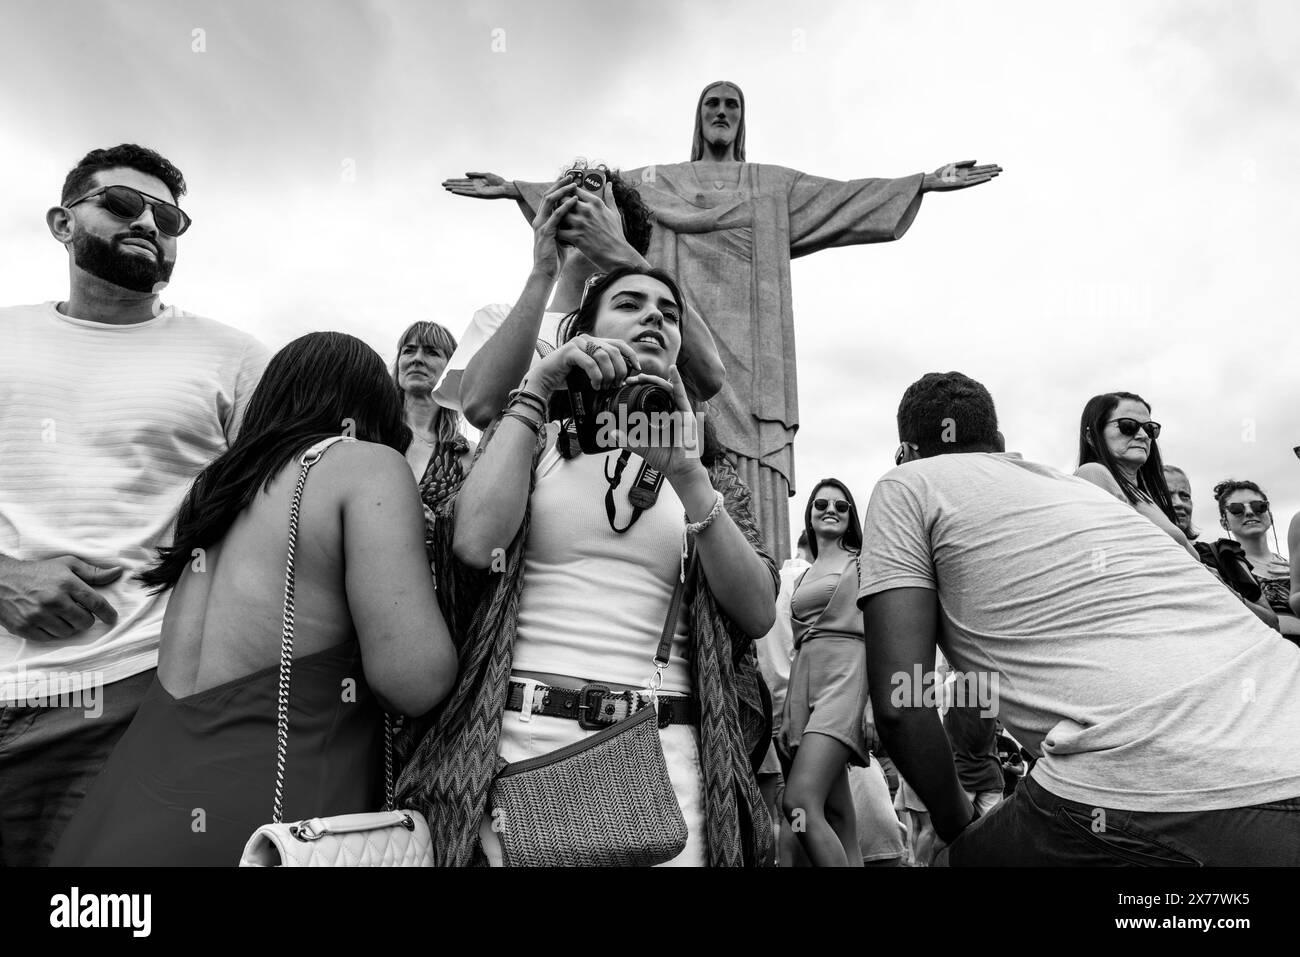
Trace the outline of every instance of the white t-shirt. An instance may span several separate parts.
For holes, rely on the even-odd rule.
[[[471,359],[503,324],[513,307],[509,304],[490,304],[476,312],[439,378],[432,393],[434,400],[442,406],[463,413],[461,386],[463,374]],[[559,325],[567,314],[558,312],[544,312],[537,340],[543,352],[548,353],[557,346]],[[531,358],[534,365],[541,359],[535,349]]]
[[[941,611],[940,646],[961,672],[997,672],[1000,719],[1017,739],[1040,758],[1032,776],[1059,797],[1096,806],[1132,810],[1196,811],[1240,807],[1300,796],[1300,650],[1264,625],[1197,561],[1150,521],[1088,481],[1006,454],[954,453],[911,462],[887,472],[874,489],[865,517],[860,599],[889,589],[915,587],[937,590]]]
[[[66,317],[50,304],[0,308],[0,554],[26,561],[72,555],[97,566],[125,565],[121,578],[97,590],[119,613],[114,628],[96,620],[89,630],[64,641],[24,641],[0,627],[0,699],[15,700],[23,682],[55,681],[65,673],[85,673],[79,681],[112,682],[155,667],[166,596],[150,597],[133,576],[154,560],[157,546],[170,543],[174,513],[198,472],[227,448],[268,359],[268,351],[253,336],[170,306],[154,319],[132,325],[115,325]]]
[[[562,459],[555,447],[556,426],[550,426],[551,444],[539,460],[531,503],[530,526],[524,552],[524,585],[520,601],[512,667],[516,670],[545,673],[638,686],[648,681],[680,567],[685,516],[682,503],[666,479],[661,485],[656,503],[642,513],[630,530],[617,534],[610,526],[604,502],[619,451]],[[684,595],[662,687],[664,691],[688,693],[693,689],[688,659],[688,601]],[[642,458],[632,453],[613,495],[617,527],[624,528],[633,514],[627,495],[639,472]]]

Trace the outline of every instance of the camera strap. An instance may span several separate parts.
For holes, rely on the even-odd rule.
[[[615,516],[616,511],[613,493],[620,483],[631,453],[626,449],[621,452],[611,476],[607,457],[605,468],[605,476],[609,486],[605,496],[605,505],[608,521],[612,530],[619,534],[627,532],[638,520],[642,512],[655,505],[664,477],[661,471],[650,466],[643,460],[635,481],[628,494],[629,501],[633,508],[632,516],[623,528],[617,526]]]

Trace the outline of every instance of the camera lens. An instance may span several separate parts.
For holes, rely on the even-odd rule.
[[[659,386],[651,384],[639,384],[624,387],[618,391],[614,404],[626,406],[629,414],[636,413],[647,415],[672,412],[675,408],[674,398],[671,392]]]

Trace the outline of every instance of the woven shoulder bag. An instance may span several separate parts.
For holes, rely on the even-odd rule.
[[[488,794],[494,830],[499,834],[505,866],[653,866],[675,858],[685,848],[689,832],[670,780],[659,734],[657,693],[669,655],[681,604],[685,573],[678,577],[654,662],[655,672],[649,683],[651,703],[595,734],[548,754],[507,765],[499,771]]]

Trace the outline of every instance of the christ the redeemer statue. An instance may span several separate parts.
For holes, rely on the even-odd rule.
[[[656,214],[648,261],[675,276],[692,306],[708,322],[728,376],[722,390],[707,406],[720,441],[734,454],[739,472],[752,491],[755,516],[777,561],[790,555],[788,500],[793,491],[793,439],[799,423],[790,273],[790,259],[831,247],[897,240],[905,233],[919,210],[922,193],[974,186],[996,177],[1002,168],[965,161],[898,179],[830,180],[783,167],[745,162],[744,95],[736,84],[723,81],[708,85],[699,97],[690,162],[645,167],[621,172]],[[514,198],[530,223],[549,184],[506,180],[492,173],[470,173],[442,184],[454,194],[487,199]]]

